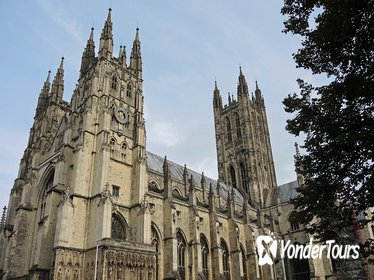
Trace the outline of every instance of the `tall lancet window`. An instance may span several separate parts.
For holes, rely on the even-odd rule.
[[[113,75],[112,78],[111,87],[113,90],[117,90],[118,84],[118,80],[116,75]]]
[[[132,96],[132,87],[131,83],[128,83],[127,86],[127,92],[126,93],[127,97],[131,98]]]
[[[247,274],[246,261],[246,257],[244,247],[243,248],[242,244],[240,244],[241,256],[242,260],[240,261],[242,261],[243,271],[243,277],[244,275],[243,279],[247,279]]]
[[[126,238],[126,230],[125,223],[118,215],[114,214],[112,214],[111,229],[111,238],[123,240],[127,239]]]
[[[160,243],[160,238],[156,229],[152,224],[151,230],[152,236],[152,245],[156,246],[155,247],[156,253],[156,259],[155,276],[154,280],[159,280],[159,267]]]
[[[237,138],[241,138],[241,134],[240,119],[238,113],[235,113],[235,120],[236,130],[236,134]]]
[[[48,191],[52,188],[53,184],[54,176],[54,170],[50,172],[46,180],[45,179],[45,183],[42,187],[42,194],[40,200],[40,220],[44,218],[46,215],[46,203]]]
[[[236,183],[236,179],[235,170],[233,166],[230,166],[229,171],[229,175],[230,173],[232,187],[236,188],[237,187]]]
[[[201,249],[202,261],[203,276],[204,275],[206,279],[209,279],[209,250],[208,243],[206,238],[202,233],[200,236]]]
[[[180,276],[182,280],[185,280],[186,278],[186,273],[185,269],[186,265],[186,243],[184,238],[181,232],[179,230],[177,233],[177,267],[179,275]]]
[[[221,240],[221,244],[220,244],[222,252],[222,263],[224,279],[227,280],[229,280],[230,279],[229,254],[228,248],[226,243],[222,238]]]
[[[249,191],[248,182],[247,173],[244,165],[242,161],[240,164],[240,171],[241,175],[242,185],[243,191],[244,189],[247,194]]]
[[[232,141],[231,125],[231,123],[228,117],[226,117],[226,125],[227,139],[230,144]]]

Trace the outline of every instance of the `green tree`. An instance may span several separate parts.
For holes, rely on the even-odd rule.
[[[358,215],[369,209],[374,207],[374,35],[374,0],[285,0],[281,13],[286,16],[283,32],[302,36],[302,46],[293,56],[298,67],[311,70],[313,74],[326,74],[326,84],[322,86],[315,86],[303,80],[298,80],[300,92],[288,95],[283,102],[286,112],[293,114],[292,119],[288,120],[286,130],[297,136],[304,134],[306,138],[303,147],[305,154],[297,158],[297,169],[304,177],[304,184],[298,188],[299,196],[292,201],[297,211],[293,217],[297,221],[308,225],[308,231],[324,240],[335,238],[343,228],[352,228]],[[364,254],[373,254],[368,241]],[[371,219],[367,216],[362,223],[366,223]]]

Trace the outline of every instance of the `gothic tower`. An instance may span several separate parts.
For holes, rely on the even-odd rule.
[[[265,107],[264,100],[256,81],[255,95],[250,98],[246,80],[240,67],[240,71],[237,89],[237,98],[235,99],[233,95],[228,94],[228,104],[223,106],[221,95],[216,82],[213,94],[213,105],[214,113],[219,180],[247,194],[250,202],[263,205],[265,190],[276,186],[276,180],[270,140]]]
[[[111,238],[125,240],[122,244],[123,257],[131,251],[133,258],[142,258],[137,267],[132,267],[132,271],[138,275],[151,275],[153,270],[154,249],[151,245],[151,220],[145,204],[147,189],[146,150],[146,139],[143,115],[142,69],[141,47],[138,28],[134,39],[129,66],[126,62],[126,52],[124,47],[120,47],[118,58],[113,55],[113,43],[111,9],[110,9],[101,34],[98,56],[95,52],[94,34],[92,29],[82,56],[79,78],[70,102],[63,101],[64,81],[63,58],[51,86],[49,73],[39,96],[33,127],[31,128],[29,142],[21,162],[18,176],[12,189],[6,224],[9,225],[9,232],[15,232],[7,239],[4,268],[9,279],[29,275],[30,279],[83,279],[93,279],[95,255],[97,250],[100,263],[108,262],[108,258],[117,256],[116,243],[106,241]],[[98,276],[108,273],[101,265],[97,272]],[[124,266],[119,274],[129,273]]]

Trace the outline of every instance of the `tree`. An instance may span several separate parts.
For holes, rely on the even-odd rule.
[[[300,92],[288,95],[283,102],[286,112],[294,114],[287,122],[286,129],[296,136],[304,133],[306,138],[303,147],[305,153],[297,158],[297,170],[304,178],[304,184],[298,188],[299,195],[291,201],[296,210],[293,219],[308,225],[307,229],[309,233],[314,234],[323,240],[334,239],[343,228],[352,228],[358,220],[365,224],[371,220],[371,216],[367,214],[365,219],[358,219],[365,211],[374,208],[374,5],[374,0],[285,0],[281,13],[287,16],[283,32],[302,36],[302,46],[293,56],[298,67],[311,70],[313,74],[326,74],[326,84],[322,86],[315,86],[303,80],[298,80]],[[373,254],[369,239],[363,248],[365,256]]]

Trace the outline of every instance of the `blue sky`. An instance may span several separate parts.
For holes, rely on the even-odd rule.
[[[289,117],[284,111],[281,102],[286,95],[297,90],[296,79],[300,77],[311,81],[315,79],[307,72],[296,68],[291,56],[300,46],[300,38],[282,33],[284,17],[279,13],[284,2],[275,0],[261,1],[238,0],[234,1],[215,0],[163,1],[126,1],[122,0],[102,1],[81,1],[69,0],[63,1],[35,0],[25,1],[3,0],[0,4],[0,31],[2,36],[0,46],[0,90],[1,94],[0,117],[0,207],[7,205],[9,192],[17,175],[19,162],[26,145],[36,106],[38,95],[49,70],[55,75],[61,56],[65,56],[65,86],[64,99],[69,101],[78,76],[82,53],[92,25],[95,29],[95,42],[97,51],[99,38],[110,4],[113,10],[112,14],[114,41],[114,54],[118,53],[119,45],[126,45],[128,57],[136,29],[139,25],[142,48],[145,107],[147,138],[147,149],[160,155],[167,155],[169,159],[215,178],[217,174],[212,102],[212,94],[215,77],[225,101],[228,92],[235,93],[240,64],[252,92],[257,79],[265,99],[278,184],[286,183],[296,178],[293,165],[294,143],[296,139],[285,131],[285,121]]]

